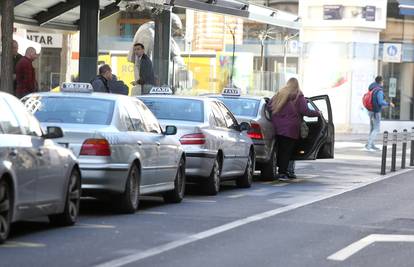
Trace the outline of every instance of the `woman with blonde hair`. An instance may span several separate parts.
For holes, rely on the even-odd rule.
[[[272,122],[275,132],[277,140],[278,158],[278,179],[283,180],[288,180],[288,165],[293,155],[296,143],[300,136],[300,127],[303,116],[314,117],[320,116],[320,112],[309,109],[305,98],[299,86],[298,80],[295,78],[290,78],[285,87],[281,88],[273,97],[270,102],[270,108],[272,112]]]

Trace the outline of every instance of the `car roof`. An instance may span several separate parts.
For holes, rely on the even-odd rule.
[[[211,95],[206,95],[206,97],[213,98],[222,97],[220,98],[235,99],[246,99],[257,100],[261,100],[265,98],[265,96],[258,96],[248,95],[234,96],[230,96],[218,94],[213,94]]]
[[[95,92],[91,93],[87,93],[57,92],[37,92],[29,95],[30,97],[33,96],[57,97],[74,97],[89,98],[100,99],[113,100],[115,101],[121,98],[124,98],[128,96],[118,94],[102,93]]]
[[[180,99],[197,100],[207,102],[209,102],[213,100],[203,96],[190,96],[172,95],[157,95],[153,94],[155,95],[145,95],[135,96],[140,99],[151,98],[167,98],[172,99],[170,98]]]

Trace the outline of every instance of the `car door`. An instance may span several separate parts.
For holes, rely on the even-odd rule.
[[[0,96],[0,121],[3,132],[2,138],[0,145],[6,149],[6,160],[10,162],[12,170],[15,172],[17,182],[16,187],[17,195],[15,199],[15,204],[19,213],[30,214],[34,211],[30,207],[35,201],[35,194],[37,174],[37,159],[35,155],[33,155],[31,147],[31,136],[26,136],[15,115],[16,111],[6,102],[4,98]]]
[[[310,118],[305,116],[304,119],[309,128],[309,135],[305,139],[301,139],[298,141],[293,160],[313,160],[319,158],[333,158],[334,154],[334,129],[332,113],[329,97],[325,95],[308,98],[308,107],[313,110],[321,111],[323,116]]]
[[[47,212],[48,207],[52,208],[50,205],[61,201],[66,190],[64,190],[66,181],[65,177],[67,166],[61,166],[61,160],[52,140],[45,140],[42,136],[42,131],[40,125],[33,115],[29,113],[23,105],[16,98],[8,98],[7,101],[13,108],[20,125],[31,143],[30,153],[36,160],[37,168],[36,191],[36,201],[38,205],[42,203],[42,211]]]
[[[158,160],[159,152],[154,139],[151,135],[148,134],[144,121],[135,104],[130,100],[123,100],[120,109],[121,119],[126,126],[127,144],[125,144],[126,147],[123,152],[129,154],[124,156],[128,158],[130,164],[135,158],[135,154],[139,152],[141,164],[141,177],[140,186],[147,186],[155,183],[156,170],[158,166]]]
[[[178,164],[178,157],[181,155],[177,155],[177,146],[172,143],[171,139],[163,134],[160,126],[158,121],[151,111],[140,101],[136,101],[137,108],[142,115],[148,133],[155,142],[157,146],[158,150],[158,158],[157,169],[155,170],[156,174],[154,178],[158,184],[166,183],[174,181],[177,170]]]
[[[241,133],[238,128],[238,123],[231,112],[227,108],[223,103],[217,101],[217,103],[224,117],[226,123],[227,129],[226,139],[224,139],[224,143],[227,151],[228,151],[227,157],[230,162],[231,160],[231,168],[230,172],[237,174],[243,172],[247,161],[248,153],[246,149],[247,142],[241,137]]]

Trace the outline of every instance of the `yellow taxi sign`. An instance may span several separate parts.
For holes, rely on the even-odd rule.
[[[241,89],[239,88],[224,88],[222,92],[222,95],[225,96],[240,96],[241,94]]]
[[[61,92],[68,92],[87,93],[91,93],[93,92],[93,88],[91,84],[90,83],[72,82],[63,82],[61,86]]]
[[[170,87],[162,86],[164,87],[152,87],[149,93],[150,94],[173,94],[173,93]]]

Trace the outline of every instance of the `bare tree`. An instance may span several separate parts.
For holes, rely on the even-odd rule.
[[[1,70],[0,91],[4,91],[6,92],[13,93],[13,60],[12,51],[13,31],[14,9],[14,0],[1,0],[1,35],[2,50],[1,65]]]
[[[230,78],[230,87],[233,87],[234,70],[235,58],[235,42],[236,42],[235,38],[237,27],[237,23],[232,29],[229,25],[228,27],[230,32],[232,36],[232,64]]]

